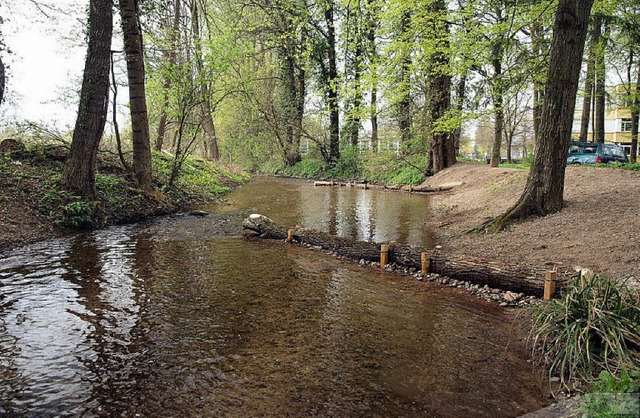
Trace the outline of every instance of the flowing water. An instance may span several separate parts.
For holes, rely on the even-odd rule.
[[[172,216],[134,225],[121,226],[40,243],[0,254],[0,414],[14,416],[218,416],[241,417],[266,416],[491,416],[515,416],[538,408],[546,402],[545,387],[528,362],[524,347],[512,330],[511,317],[503,309],[456,290],[418,282],[408,277],[362,267],[313,250],[277,242],[241,237],[240,222],[245,215],[260,212],[284,224],[319,228],[336,234],[378,241],[394,240],[430,246],[432,233],[425,229],[427,198],[398,193],[349,189],[314,188],[307,182],[261,178],[229,195],[226,204],[207,208],[212,214],[207,217]]]

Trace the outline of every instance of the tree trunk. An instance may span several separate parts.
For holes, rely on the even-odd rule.
[[[494,109],[494,139],[492,147],[492,152],[490,162],[492,168],[498,167],[501,161],[501,149],[504,125],[504,111],[503,107],[504,97],[504,89],[502,85],[502,63],[504,51],[502,40],[497,40],[492,49],[492,64],[494,72],[492,79],[491,91]]]
[[[594,41],[595,37],[595,27],[596,21],[594,20],[592,24],[592,38],[589,47],[587,66],[584,91],[582,115],[581,118],[581,126],[579,140],[584,142],[588,141],[588,129],[591,116],[591,105],[593,94],[595,75],[595,53],[596,45]]]
[[[604,143],[605,135],[605,128],[604,124],[605,118],[605,90],[606,76],[605,53],[606,40],[602,33],[602,19],[597,16],[594,20],[595,30],[594,34],[595,50],[596,51],[595,58],[595,120],[594,129],[596,142]]]
[[[352,111],[349,117],[348,128],[349,130],[348,135],[350,144],[354,147],[358,146],[359,140],[359,132],[361,125],[360,115],[362,103],[362,89],[361,85],[362,63],[363,47],[362,42],[362,38],[359,33],[356,36],[356,45],[354,57],[354,84],[355,96],[353,100],[353,106]]]
[[[138,13],[137,0],[120,0],[119,4],[124,41],[129,88],[130,106],[130,112],[132,127],[133,159],[132,167],[139,186],[147,191],[153,187],[153,182],[151,170],[151,153],[148,117],[145,90],[145,73],[142,36]]]
[[[525,293],[529,295],[542,296],[544,289],[544,269],[536,270],[526,266],[509,266],[498,262],[457,254],[447,254],[441,250],[428,251],[430,268],[428,272],[444,275],[452,279],[461,280],[480,285],[487,285],[493,288]],[[296,227],[293,231],[292,239],[296,242],[318,246],[324,249],[333,251],[339,255],[356,260],[364,260],[377,263],[380,259],[380,244],[372,242],[355,241],[350,239],[337,237],[324,232]],[[255,214],[243,220],[243,229],[257,233],[262,238],[283,240],[288,238],[288,228],[277,224],[265,216]],[[420,270],[422,265],[421,255],[424,249],[402,244],[391,244],[389,248],[389,262],[404,267]],[[566,273],[561,275],[557,288],[562,289],[570,276]]]
[[[630,163],[637,163],[638,147],[639,115],[640,113],[640,57],[639,55],[638,69],[633,102],[631,114],[632,123],[631,136],[631,142]]]
[[[550,55],[550,62],[545,90],[546,95],[542,111],[540,139],[536,142],[534,158],[524,191],[517,203],[505,213],[488,224],[485,228],[490,231],[501,230],[513,221],[534,215],[545,215],[562,210],[566,160],[570,143],[576,96],[589,15],[594,0],[560,0],[557,8]]]
[[[91,0],[89,10],[89,38],[78,112],[70,150],[62,178],[63,185],[68,189],[81,196],[88,198],[95,198],[95,177],[97,150],[103,133],[108,111],[111,42],[113,23],[113,13],[111,0]]]
[[[173,25],[171,29],[170,38],[170,50],[167,55],[169,68],[167,70],[169,73],[175,71],[177,60],[177,51],[179,28],[181,17],[181,0],[175,0]],[[167,109],[169,105],[169,90],[171,87],[171,78],[169,74],[165,74],[163,86],[164,92],[164,98],[159,121],[155,147],[156,151],[161,151],[163,146],[166,133],[167,122],[168,118],[167,113]]]
[[[375,5],[375,0],[368,0],[368,4],[369,22],[367,36],[368,48],[370,65],[371,77],[370,119],[372,127],[370,142],[372,151],[377,153],[378,133],[377,95],[378,91],[377,70],[378,60],[376,44],[377,16],[377,9]]]
[[[451,107],[451,76],[449,72],[449,59],[446,52],[449,48],[449,29],[447,21],[447,11],[445,1],[437,0],[432,2],[429,8],[432,21],[430,31],[431,35],[434,39],[435,51],[429,58],[430,63],[428,73],[429,112],[432,126],[430,150],[431,160],[430,166],[432,173],[436,173],[456,163],[454,139],[452,133],[440,128],[432,128],[447,117]]]
[[[402,147],[406,147],[411,139],[411,127],[412,123],[411,106],[411,45],[411,37],[409,33],[411,21],[411,12],[407,10],[402,13],[400,25],[400,31],[399,35],[401,43],[401,53],[400,72],[398,77],[399,97],[397,108],[398,127],[400,131]]]
[[[329,154],[330,163],[335,163],[340,157],[340,138],[339,115],[338,88],[338,78],[336,48],[336,39],[334,17],[334,8],[335,10],[334,0],[328,0],[326,6],[324,15],[327,28],[328,67],[327,103],[329,114],[329,133],[330,137]]]
[[[533,86],[533,115],[534,141],[535,143],[539,137],[541,112],[544,99],[544,84],[539,81],[538,77],[534,77]],[[539,23],[535,22],[532,27],[532,45],[535,53],[539,58],[545,56],[546,52],[543,47],[543,28]]]
[[[462,134],[463,122],[462,118],[464,107],[464,102],[466,97],[466,93],[467,71],[460,75],[460,79],[457,85],[456,94],[456,106],[457,114],[460,119],[460,121],[456,124],[456,128],[453,134],[454,141],[455,155],[456,157],[460,155],[460,142]]]
[[[5,86],[5,68],[1,55],[0,58],[0,105],[2,104],[4,96]]]

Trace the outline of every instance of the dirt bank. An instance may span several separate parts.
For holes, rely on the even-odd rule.
[[[450,192],[435,195],[431,198],[432,224],[439,242],[446,249],[477,256],[535,266],[550,265],[559,262],[567,266],[579,266],[620,277],[632,275],[640,278],[640,173],[610,168],[588,167],[567,167],[565,186],[565,207],[561,212],[544,217],[531,219],[514,225],[507,231],[495,234],[466,233],[487,219],[498,215],[514,204],[522,192],[528,172],[522,170],[502,168],[491,169],[487,164],[460,163],[428,179],[424,184],[432,186],[453,182],[464,182]]]

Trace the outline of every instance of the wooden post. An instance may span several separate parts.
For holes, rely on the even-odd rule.
[[[388,255],[389,249],[389,245],[385,244],[381,244],[380,255],[380,264],[382,269],[387,263],[388,265],[388,261],[389,257]]]
[[[544,301],[548,301],[552,299],[554,295],[557,276],[557,271],[547,271],[545,276],[544,291]]]
[[[288,232],[287,239],[287,243],[292,243],[293,239],[293,235],[294,231],[293,229],[289,229]]]
[[[422,270],[422,274],[428,274],[430,269],[430,261],[429,254],[425,252],[422,252],[421,255]]]

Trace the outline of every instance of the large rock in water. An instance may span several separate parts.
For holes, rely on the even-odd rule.
[[[3,140],[0,144],[0,153],[9,153],[13,152],[24,151],[26,147],[23,143],[15,139],[10,138]]]

